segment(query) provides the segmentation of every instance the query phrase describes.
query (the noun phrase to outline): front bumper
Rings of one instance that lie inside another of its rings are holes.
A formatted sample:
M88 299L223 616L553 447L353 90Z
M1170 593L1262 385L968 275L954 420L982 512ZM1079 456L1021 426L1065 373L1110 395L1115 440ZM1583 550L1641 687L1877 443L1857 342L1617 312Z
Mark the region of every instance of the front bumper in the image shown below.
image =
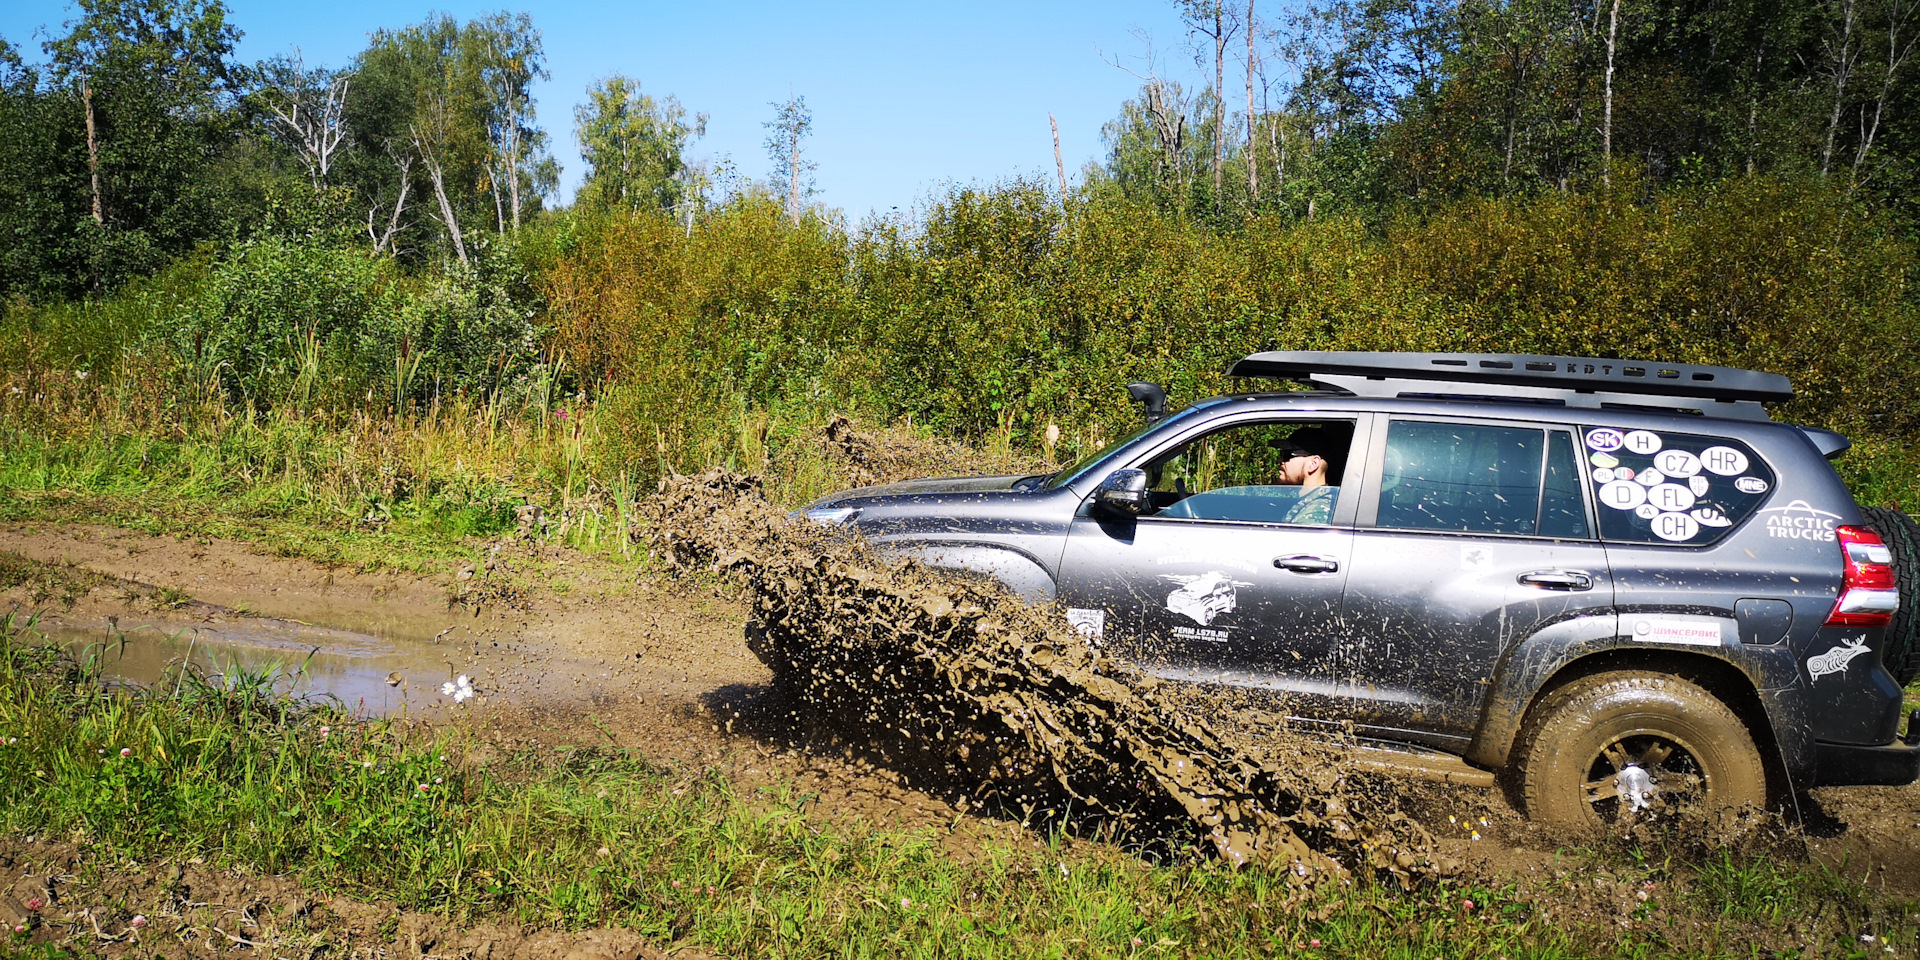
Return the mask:
M1818 742L1813 744L1816 761L1814 786L1869 785L1908 785L1920 777L1920 747L1903 739L1884 745L1853 745Z

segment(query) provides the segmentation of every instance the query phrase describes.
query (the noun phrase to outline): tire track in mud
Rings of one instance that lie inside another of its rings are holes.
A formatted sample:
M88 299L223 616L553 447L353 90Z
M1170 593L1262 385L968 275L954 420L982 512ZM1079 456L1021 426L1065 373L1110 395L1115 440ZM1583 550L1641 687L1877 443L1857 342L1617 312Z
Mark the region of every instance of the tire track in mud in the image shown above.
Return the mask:
M937 576L922 566L885 559L843 531L793 519L767 501L752 478L717 471L700 477L668 477L648 507L655 546L675 568L726 574L747 587L753 620L748 645L769 668L799 724L827 724L895 769L1031 819L1036 816L1148 850L1177 851L1197 842L1235 864L1283 868L1300 878L1353 871L1376 872L1401 879L1456 873L1463 865L1439 853L1431 836L1372 782L1345 774L1336 747L1279 735L1256 755L1238 748L1158 681L1091 647L1052 609L1023 604L992 585Z

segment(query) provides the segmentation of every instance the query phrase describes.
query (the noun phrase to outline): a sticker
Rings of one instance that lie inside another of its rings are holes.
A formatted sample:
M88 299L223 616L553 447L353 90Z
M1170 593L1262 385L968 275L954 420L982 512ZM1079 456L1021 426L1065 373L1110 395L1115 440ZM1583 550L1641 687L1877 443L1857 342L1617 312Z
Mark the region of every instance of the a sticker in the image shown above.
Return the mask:
M1836 540L1835 528L1840 517L1836 514L1815 508L1802 500L1795 500L1785 506L1765 509L1759 512L1766 514L1766 526L1770 537L1832 542Z
M1670 478L1679 478L1690 477L1700 472L1701 462L1697 456L1687 451L1678 449L1667 449L1657 454L1654 460L1655 467Z
M1697 497L1706 495L1710 487L1710 481L1704 476L1698 474L1688 477L1688 487Z
M1197 575L1161 575L1162 579L1181 584L1166 600L1165 610L1187 617L1202 626L1208 626L1220 615L1231 612L1237 608L1236 588L1250 583L1233 580L1225 574L1216 571Z
M1492 564L1492 553L1490 547L1480 546L1463 546L1460 553L1460 570L1481 570L1489 568Z
M1105 609L1081 608L1066 608L1066 618L1069 626L1085 639L1098 640L1103 638L1106 613Z
M1704 449L1699 456L1703 467L1710 472L1723 476L1732 476L1744 473L1748 469L1749 463L1747 455L1738 449L1725 446L1715 446Z
M1718 646L1722 643L1720 626L1717 622L1660 618L1650 618L1636 621L1633 625L1633 637L1637 642L1670 643L1699 646Z
M1859 636L1834 647L1826 652L1809 658L1806 663L1811 680L1817 680L1826 675L1845 672L1853 659L1869 651L1864 633Z
M1663 511L1684 511L1690 509L1696 501L1696 496L1688 487L1673 483L1662 483L1648 489L1647 496L1648 502Z
M1734 486L1739 492L1752 495L1765 493L1769 485L1765 479L1755 476L1742 476L1734 481Z
M1701 506L1691 511L1689 515L1695 519L1700 525L1707 527L1725 527L1730 526L1732 521L1716 508L1711 506Z
M1618 458L1608 453L1601 452L1597 452L1590 455L1589 460L1594 466L1602 468L1610 468L1618 466L1619 462Z
M1690 539L1698 533L1700 524L1694 518L1684 513L1670 512L1662 512L1651 521L1652 532L1663 540L1678 542Z
M1635 471L1627 467L1618 467L1615 472L1615 479L1620 480L1632 480L1635 476Z
M1642 430L1636 430L1626 434L1623 439L1623 446L1631 452L1642 455L1650 455L1660 450L1663 445L1662 439L1654 432Z
M1586 443L1592 449L1603 452L1609 452L1619 449L1624 443L1623 435L1617 430L1609 428L1598 428L1589 431L1586 435Z
M1665 482L1666 478L1659 470L1649 468L1634 475L1634 481L1646 487L1651 487Z
M1612 468L1604 467L1598 467L1593 470L1592 475L1594 482L1604 484L1615 480L1615 472Z
M1634 508L1634 514L1640 518L1646 520L1651 520L1660 514L1660 509L1649 503L1643 503Z
M1630 510L1645 502L1646 496L1645 488L1628 480L1617 479L1601 486L1598 495L1601 502L1607 506L1621 510Z

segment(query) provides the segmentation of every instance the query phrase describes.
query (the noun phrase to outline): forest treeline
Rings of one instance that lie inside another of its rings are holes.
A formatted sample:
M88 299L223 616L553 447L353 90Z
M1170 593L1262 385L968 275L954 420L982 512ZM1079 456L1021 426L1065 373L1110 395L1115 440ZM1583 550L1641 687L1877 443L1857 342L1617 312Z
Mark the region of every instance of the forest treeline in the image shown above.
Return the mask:
M1231 387L1223 367L1244 352L1278 348L1486 350L1627 356L1761 367L1792 375L1803 394L1785 413L1894 448L1920 432L1915 372L1916 214L1910 198L1920 146L1913 61L1920 11L1914 0L1718 0L1714 3L1325 0L1283 17L1249 4L1183 4L1201 80L1189 95L1156 56L1123 62L1143 83L1106 129L1107 156L1081 173L946 189L908 214L858 223L803 205L805 101L791 98L769 126L779 182L755 183L690 155L707 118L623 75L603 78L574 109L587 174L571 203L556 195L559 167L530 95L545 66L539 29L526 14L444 17L379 32L349 64L236 60L237 29L218 0L87 0L38 64L0 47L0 352L14 409L82 383L142 412L128 429L172 429L210 399L230 410L403 417L459 400L499 409L591 405L606 413L605 459L643 473L712 460L716 422L819 419L836 411L1035 446L1057 426L1060 457L1094 446L1133 418L1117 385L1136 377L1163 380L1180 401Z

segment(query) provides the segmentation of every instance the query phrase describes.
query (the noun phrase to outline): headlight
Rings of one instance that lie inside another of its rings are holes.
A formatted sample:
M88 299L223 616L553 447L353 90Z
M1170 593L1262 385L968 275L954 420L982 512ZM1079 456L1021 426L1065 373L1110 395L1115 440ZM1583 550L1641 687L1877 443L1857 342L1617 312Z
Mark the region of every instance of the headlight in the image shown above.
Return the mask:
M808 519L824 524L835 525L843 525L852 521L858 514L858 508L850 507L821 507L808 510L803 515Z

